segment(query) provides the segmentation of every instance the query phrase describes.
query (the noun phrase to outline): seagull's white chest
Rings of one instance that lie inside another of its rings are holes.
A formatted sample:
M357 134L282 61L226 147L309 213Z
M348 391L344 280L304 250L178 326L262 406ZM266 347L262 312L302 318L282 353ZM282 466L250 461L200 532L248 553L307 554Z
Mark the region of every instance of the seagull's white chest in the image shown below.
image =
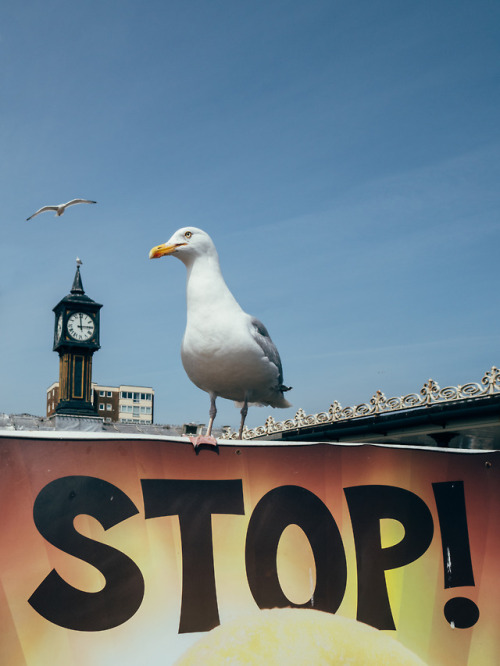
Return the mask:
M208 314L189 318L181 349L182 362L191 381L203 390L225 398L241 402L247 397L251 402L264 400L268 391L276 384L278 373L276 366L268 361L260 347L252 336L248 321L250 317L240 310L228 314L217 310Z
M279 369L266 355L256 339L251 317L243 311L227 287L222 277L216 255L197 258L188 268L187 293L187 324L181 348L181 355L184 368L192 382L203 390L214 395L240 402L245 401L270 404L276 399L276 391L279 384Z

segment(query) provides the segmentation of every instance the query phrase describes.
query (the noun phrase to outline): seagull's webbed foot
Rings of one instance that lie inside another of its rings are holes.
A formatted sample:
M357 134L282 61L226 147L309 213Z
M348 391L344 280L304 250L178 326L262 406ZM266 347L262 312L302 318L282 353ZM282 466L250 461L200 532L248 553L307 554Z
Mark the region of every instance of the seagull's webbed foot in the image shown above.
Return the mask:
M198 453L202 445L205 445L214 449L214 450L218 450L217 438L209 435L198 435L196 436L190 436L189 439L193 445L195 452Z

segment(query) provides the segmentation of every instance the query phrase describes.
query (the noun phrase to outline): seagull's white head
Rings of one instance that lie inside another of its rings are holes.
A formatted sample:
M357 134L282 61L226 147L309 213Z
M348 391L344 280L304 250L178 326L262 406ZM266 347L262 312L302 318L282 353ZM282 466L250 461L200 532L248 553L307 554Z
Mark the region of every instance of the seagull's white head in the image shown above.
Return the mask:
M168 255L175 255L186 264L191 264L198 256L217 256L217 254L214 243L208 234L202 230L195 227L185 227L176 231L167 242L152 248L149 254L149 259L158 258Z

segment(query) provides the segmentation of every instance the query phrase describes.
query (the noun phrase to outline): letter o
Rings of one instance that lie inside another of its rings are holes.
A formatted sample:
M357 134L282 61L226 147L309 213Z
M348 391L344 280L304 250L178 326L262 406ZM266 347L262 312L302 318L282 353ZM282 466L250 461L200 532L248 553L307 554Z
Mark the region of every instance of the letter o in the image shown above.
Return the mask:
M299 486L288 485L276 488L264 495L256 506L250 519L247 534L245 551L247 578L251 592L260 609L280 607L304 607L335 613L342 601L345 592L347 576L347 567L345 553L340 533L333 517L325 505L315 494ZM277 553L279 541L285 528L293 523L303 530L309 541L314 556L316 571L316 588L310 600L304 604L299 605L292 602L285 596L279 582L277 567Z

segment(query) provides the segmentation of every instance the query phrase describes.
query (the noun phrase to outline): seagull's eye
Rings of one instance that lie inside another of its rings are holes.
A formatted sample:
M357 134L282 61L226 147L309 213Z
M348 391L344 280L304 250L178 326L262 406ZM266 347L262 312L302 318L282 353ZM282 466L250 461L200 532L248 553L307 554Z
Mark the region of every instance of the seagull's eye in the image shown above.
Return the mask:
M193 235L191 231L186 231L185 234L185 238L189 238L188 239L192 237L192 235Z

